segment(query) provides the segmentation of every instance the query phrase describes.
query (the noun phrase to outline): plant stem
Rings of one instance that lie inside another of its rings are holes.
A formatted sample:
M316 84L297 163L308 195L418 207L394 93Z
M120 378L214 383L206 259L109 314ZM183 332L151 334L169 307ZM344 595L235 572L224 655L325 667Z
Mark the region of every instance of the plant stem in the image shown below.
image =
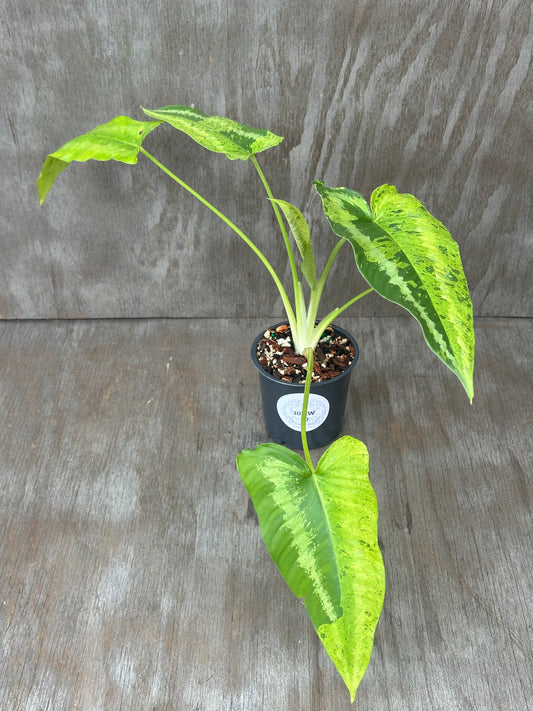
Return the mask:
M272 191L266 178L259 165L256 157L252 154L251 159L261 180L272 205L273 210L277 219L284 242L289 260L293 282L293 286L294 290L296 311L299 312L298 304L301 294L298 288L298 273L297 268L286 227L278 207L272 200L274 199Z
M296 321L293 309L285 290L273 267L265 256L246 234L239 228L228 218L205 198L172 172L141 146L140 151L172 179L196 198L216 215L240 237L250 248L262 262L272 277L278 289L288 317L291 328Z
M341 248L347 242L342 238L338 242L332 251L329 257L315 288L311 292L309 303L307 322L307 329L314 329L316 319L322 295L326 282L329 273L336 257Z
M337 255L341 248L347 243L345 239L341 238L337 243L333 249L329 257L318 282L321 286L320 291L321 294L325 283L330 270Z
M314 333L313 343L318 341L325 328L331 324L340 314L350 306L355 303L360 299L374 291L374 288L370 288L362 292L346 303L342 306L335 309L325 316L316 327Z
M308 405L314 362L314 354L312 348L306 348L304 354L307 360L307 370L304 391L301 420L301 437L305 460L313 475L315 472L314 467L310 455L307 439L306 424Z

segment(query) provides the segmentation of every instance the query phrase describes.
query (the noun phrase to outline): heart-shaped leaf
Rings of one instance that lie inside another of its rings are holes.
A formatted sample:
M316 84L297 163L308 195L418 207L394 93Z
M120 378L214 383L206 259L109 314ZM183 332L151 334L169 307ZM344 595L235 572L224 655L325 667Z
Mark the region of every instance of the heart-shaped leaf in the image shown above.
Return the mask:
M279 144L284 139L266 130L251 128L224 117L207 115L192 107L178 105L162 107L156 110L143 109L145 114L160 121L165 121L178 130L182 131L205 148L217 153L224 153L228 158L246 160L257 153Z
M100 125L88 132L69 141L56 151L48 155L43 166L37 182L41 205L57 177L72 161L84 162L92 159L101 161L114 160L130 164L136 164L139 150L144 139L149 133L161 123L160 121L148 122L140 122L125 116L118 116L107 123Z
M314 473L303 459L293 451L273 443L259 445L255 450L244 450L237 458L238 468L258 515L262 536L268 551L291 590L298 597L303 597L310 618L325 648L348 687L352 700L370 660L375 630L383 604L385 581L383 562L377 539L377 500L368 478L368 453L364 443L347 436L335 441L322 456Z
M399 194L394 186L384 185L374 190L371 200L371 209L360 194L345 188L326 188L320 180L314 184L322 199L324 211L334 232L352 245L357 265L364 278L379 294L409 311L420 322L428 347L457 375L471 400L473 395L474 346L475 342L472 305L457 243L453 240L445 226L440 222L411 194Z

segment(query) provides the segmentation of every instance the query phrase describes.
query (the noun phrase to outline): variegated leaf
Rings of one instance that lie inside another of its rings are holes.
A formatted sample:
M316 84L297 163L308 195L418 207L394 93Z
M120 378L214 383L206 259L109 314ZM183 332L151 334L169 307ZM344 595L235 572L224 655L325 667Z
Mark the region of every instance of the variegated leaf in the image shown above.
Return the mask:
M394 186L384 185L372 192L371 209L361 195L345 188L326 188L320 180L315 185L322 198L324 211L334 232L349 241L353 248L357 266L368 283L382 296L408 310L420 323L427 343L432 351L457 375L471 400L473 395L474 346L475 342L472 305L457 243L453 240L445 226L440 222L411 194L399 194Z
M43 166L37 182L41 205L57 177L72 161L84 162L92 159L101 161L114 160L130 164L136 164L139 150L144 139L149 133L161 123L160 121L146 122L137 121L125 116L119 116L106 123L98 126L88 132L69 141L56 151L48 155Z
M286 218L298 248L302 257L301 267L301 271L311 288L315 288L317 280L316 275L316 270L309 227L302 213L293 205L283 200L276 199L272 201L281 208Z
M299 454L273 443L259 445L255 450L243 450L237 459L239 471L257 512L265 545L292 592L298 597L303 597L310 618L325 648L348 687L352 700L370 659L375 630L383 603L385 584L383 563L377 540L377 522L378 512L376 498L368 478L368 451L363 443L351 437L343 437L332 444L322 456L314 474Z
M257 153L279 144L284 139L266 130L251 128L224 117L207 115L192 107L178 105L162 107L156 110L142 109L147 115L158 120L167 122L175 128L182 131L205 148L218 153L224 153L228 158L245 160Z

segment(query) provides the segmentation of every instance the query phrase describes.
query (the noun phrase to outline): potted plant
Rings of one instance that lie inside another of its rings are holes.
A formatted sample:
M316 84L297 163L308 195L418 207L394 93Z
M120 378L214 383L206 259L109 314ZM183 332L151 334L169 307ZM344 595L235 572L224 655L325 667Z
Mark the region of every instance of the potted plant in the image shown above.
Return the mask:
M281 297L288 321L268 328L263 337L263 350L258 354L260 336L254 344L252 356L259 370L268 364L267 348L291 356L281 364L299 371L296 383L285 376L286 386L297 386L299 400L292 401L292 415L300 425L290 424L304 457L275 441L260 445L254 450L243 450L237 457L238 470L255 507L266 547L293 593L303 599L314 628L348 688L352 702L370 658L375 630L383 603L385 584L384 566L377 540L378 503L368 477L368 451L363 443L347 435L333 442L314 466L311 458L309 437L324 424L314 422L315 409L308 407L314 381L322 370L314 363L336 332L328 330L338 316L372 290L409 311L420 324L428 346L458 377L471 401L473 394L474 335L471 301L457 245L445 227L412 195L398 193L395 187L384 184L373 191L370 206L360 194L344 187L327 187L318 179L314 184L333 232L339 237L321 273L317 274L310 231L303 214L293 205L274 196L256 158L259 153L278 144L284 139L268 131L251 128L226 118L210 116L187 106L169 106L156 110L143 109L150 121L138 121L121 115L72 140L46 158L37 182L42 204L56 178L72 161L113 160L134 164L141 153L208 208L248 245L267 269ZM142 147L145 137L164 122L183 132L209 150L252 162L275 214L292 276L292 298L263 252L235 223ZM337 255L347 242L352 248L356 265L370 287L326 314L319 315L321 295ZM349 344L343 373L327 378L334 386L347 379L357 357L357 343L347 334L340 334ZM283 366L280 380L271 374L270 378L281 385L287 370ZM335 426L326 435L329 439L336 435ZM275 394L274 403L286 396ZM339 392L332 401L346 396Z

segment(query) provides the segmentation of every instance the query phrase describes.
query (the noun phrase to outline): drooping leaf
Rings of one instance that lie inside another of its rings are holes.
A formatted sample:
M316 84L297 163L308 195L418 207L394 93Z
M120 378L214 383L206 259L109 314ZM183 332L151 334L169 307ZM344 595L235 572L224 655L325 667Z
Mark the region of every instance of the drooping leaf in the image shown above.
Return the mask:
M46 158L37 182L41 205L57 177L73 161L84 162L92 159L101 161L114 160L130 164L136 164L139 150L144 139L149 133L161 123L160 121L146 122L137 121L125 116L119 116L106 123L98 126L90 131L71 140Z
M272 201L281 208L286 218L299 250L302 257L301 270L311 288L315 288L317 280L315 264L309 227L302 213L293 205L283 200L273 199Z
M371 200L371 209L360 194L345 188L326 188L321 181L315 181L315 186L322 198L324 211L334 232L352 245L357 265L364 278L379 294L409 311L420 322L428 347L457 375L471 400L473 395L474 346L475 342L472 305L457 243L453 240L445 226L440 222L411 194L399 194L394 186L384 185L374 191Z
M255 450L243 450L236 459L239 471L257 512L265 545L292 592L298 597L303 597L310 618L325 648L348 687L352 700L370 659L375 630L383 603L385 584L383 563L377 540L377 501L368 478L368 451L363 443L351 437L343 437L332 444L322 456L314 473L297 453L273 443L259 445Z
M207 115L197 109L186 106L177 105L163 107L156 110L143 109L145 114L160 121L165 121L178 130L182 131L205 148L214 152L223 153L232 160L237 159L246 160L257 153L279 144L284 139L266 130L251 128L224 117Z

